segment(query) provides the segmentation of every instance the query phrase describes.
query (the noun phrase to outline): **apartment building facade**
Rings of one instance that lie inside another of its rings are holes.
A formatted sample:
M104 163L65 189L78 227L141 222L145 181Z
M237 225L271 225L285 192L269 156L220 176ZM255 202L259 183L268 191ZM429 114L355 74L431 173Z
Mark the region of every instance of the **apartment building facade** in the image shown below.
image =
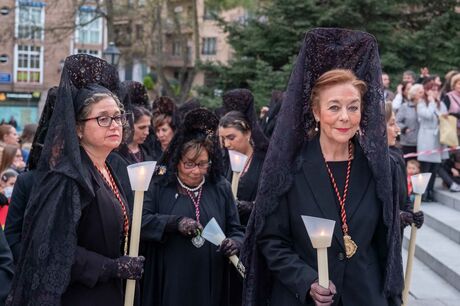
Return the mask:
M12 115L19 124L19 131L27 123L37 122L49 88L58 85L65 58L72 54L85 53L101 57L103 51L108 45L108 32L106 20L101 17L98 5L104 5L103 1L87 1L88 5L76 7L74 0L3 0L0 5L0 79L0 120L8 121ZM227 63L232 55L232 51L226 40L226 36L205 6L203 0L197 0L197 7L200 38L200 60L205 61L216 61ZM157 69L143 49L143 44L139 41L149 35L150 29L137 23L130 39L136 41L137 49L132 46L118 46L122 53L119 67L120 79L142 81L145 75ZM181 32L187 34L187 46L184 50L177 40L177 35L167 29L164 32L164 56L163 65L166 76L171 79L176 78L183 64L183 52L187 52L190 60L187 65L195 66L192 30L189 22L188 27L182 27ZM134 14L148 14L148 0L116 0L114 4L134 10ZM186 0L172 0L166 2L179 14L191 15L191 3ZM245 12L241 7L220 13L225 20L237 20L244 17ZM195 75L194 84L201 85L206 81L203 72ZM123 12L114 21L114 28L124 25ZM166 26L172 22L166 17L164 21ZM117 40L124 41L126 37L121 36ZM180 18L187 23L190 18Z

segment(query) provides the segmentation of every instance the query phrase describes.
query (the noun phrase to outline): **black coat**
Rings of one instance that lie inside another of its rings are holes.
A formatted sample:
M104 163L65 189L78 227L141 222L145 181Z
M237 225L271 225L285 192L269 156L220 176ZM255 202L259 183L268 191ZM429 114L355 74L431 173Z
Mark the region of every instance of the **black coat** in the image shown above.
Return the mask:
M78 244L72 269L70 284L62 297L62 305L101 306L99 305L121 306L124 302L123 280L112 278L107 281L101 280L103 269L103 264L109 259L114 259L122 256L122 246L123 218L120 204L109 187L103 180L100 175L87 159L83 159L83 165L89 172L93 185L95 196L89 204L83 209L77 230ZM120 188L120 184L115 177L116 183ZM122 199L126 201L122 193Z
M3 230L0 229L0 306L4 305L6 297L9 291L11 282L13 277L13 258L4 235Z
M14 262L17 263L21 249L21 235L24 216L34 182L35 182L35 170L33 170L20 174L17 178L13 191L6 221L5 230L5 235L13 255Z
M145 195L142 224L141 237L143 244L142 255L146 256L145 269L143 280L142 306L176 306L180 305L195 306L226 306L228 301L228 287L227 274L230 267L227 260L223 255L216 252L217 248L208 241L200 248L193 247L191 239L183 236L177 231L177 226L174 222L179 216L183 216L195 219L195 208L190 198L186 195L178 193L176 184L163 185L152 183ZM213 216L229 239L231 238L242 243L243 239L243 234L229 183L222 178L216 183L206 182L203 187L202 196L200 203L200 222L204 227Z
M329 278L336 285L337 293L334 305L354 306L359 305L385 306L390 305L383 293L384 269L386 262L386 229L383 223L382 212L382 204L376 196L375 185L370 168L361 148L357 144L351 170L349 190L346 202L347 217L350 235L358 247L356 254L349 259L346 258L341 227L339 204L326 169L318 140L310 143L301 153L303 160L294 176L294 182L289 190L281 199L281 203L268 218L258 241L259 248L266 260L272 276L271 301L270 305L276 306L313 305L313 301L308 293L310 286L317 278L317 260L316 251L312 246L300 215L320 217L336 221L332 243L328 251Z

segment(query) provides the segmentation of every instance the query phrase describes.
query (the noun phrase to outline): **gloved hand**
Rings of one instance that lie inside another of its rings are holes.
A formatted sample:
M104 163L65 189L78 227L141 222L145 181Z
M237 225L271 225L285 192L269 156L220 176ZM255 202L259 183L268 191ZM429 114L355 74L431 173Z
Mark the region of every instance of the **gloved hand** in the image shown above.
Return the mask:
M179 221L178 226L178 230L183 236L190 237L195 237L198 233L198 232L203 230L203 229L202 225L195 220L192 219L187 217L184 217Z
M254 202L250 201L245 201L237 200L237 208L240 215L243 215L250 214L253 208L254 204Z
M227 239L224 239L217 250L217 251L222 253L227 257L233 256L234 255L238 255L241 247L241 244L237 241L230 238L225 238Z
M415 213L411 213L413 214L413 222L416 227L419 228L423 225L424 221L424 215L423 211L419 211Z
M400 211L400 219L401 227L404 228L407 226L411 225L414 222L413 217L413 213L409 211Z
M318 280L311 284L310 291L309 293L315 303L316 306L328 306L333 304L334 300L333 301L334 296L337 292L336 293L336 288L332 281L329 281L329 288L327 289L319 285Z
M143 271L143 267L145 259L143 256L135 257L123 256L116 259L110 259L103 265L103 269L102 276L105 279L114 278L129 279L138 280L142 277Z

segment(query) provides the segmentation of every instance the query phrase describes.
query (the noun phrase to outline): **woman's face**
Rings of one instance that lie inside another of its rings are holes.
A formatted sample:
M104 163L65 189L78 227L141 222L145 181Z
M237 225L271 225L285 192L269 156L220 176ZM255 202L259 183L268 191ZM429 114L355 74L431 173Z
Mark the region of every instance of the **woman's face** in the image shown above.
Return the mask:
M120 145L122 138L123 129L122 124L119 119L118 121L110 119L110 117L120 119L121 113L120 109L114 99L110 97L107 97L92 105L90 112L83 125L78 128L78 133L80 140L80 144L84 147L86 151L90 151L94 153L109 153ZM100 126L99 124L107 120L111 121L109 126ZM99 123L98 123L97 117L99 119Z
M222 144L226 149L230 150L234 150L244 154L246 153L251 145L250 143L251 135L250 130L244 133L237 129L233 127L229 127L225 128L223 127L219 127L219 134Z
M151 119L149 116L143 115L136 121L138 122L134 123L134 128L133 143L138 144L138 145L143 144L149 134L149 128L151 124Z
M21 170L25 168L25 166L26 166L24 162L22 153L20 149L19 148L16 152L13 162L14 163L12 163L15 168Z
M314 107L313 111L315 118L320 124L320 136L330 144L342 144L346 143L355 135L358 130L361 117L361 97L358 89L349 83L344 83L331 86L324 89L319 93L319 104Z
M15 128L13 127L11 127L9 133L7 133L4 137L3 141L7 144L14 145L18 145L19 143L19 137Z
M388 145L390 146L394 146L396 143L397 136L399 135L400 129L396 122L394 113L392 113L392 114L386 125L387 129L387 133Z
M425 93L424 89L422 88L424 87L420 88L415 92L415 93L413 97L412 101L417 102L423 98Z
M458 91L456 92L460 93L460 80L458 81L454 84L454 86L453 90Z
M407 99L409 91L412 86L412 83L407 83L404 90L403 95L406 99Z
M155 132L156 136L160 142L162 147L162 148L166 148L169 144L174 136L174 132L169 123L165 123L156 128Z
M209 155L206 149L203 148L197 157L195 149L189 149L182 157L178 164L178 174L179 178L182 182L188 186L193 187L197 186L202 182L203 178L207 173L209 168Z

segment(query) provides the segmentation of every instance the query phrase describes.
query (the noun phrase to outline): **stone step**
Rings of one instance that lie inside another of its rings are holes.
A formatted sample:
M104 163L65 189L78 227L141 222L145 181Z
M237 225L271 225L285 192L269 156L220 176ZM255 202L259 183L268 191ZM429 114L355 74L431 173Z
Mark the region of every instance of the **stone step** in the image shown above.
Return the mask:
M445 236L426 224L417 232L417 237L415 255L417 259L430 268L452 286L460 291L460 245ZM410 230L406 228L404 235L404 248L408 247L410 235Z
M416 257L413 262L413 269L409 300L408 306L456 306L460 305L460 292L453 287L428 267L419 260ZM407 252L404 248L402 252L404 267L406 267L407 256Z
M460 244L460 212L448 206L437 203L423 203L422 207L425 217L425 225L427 225L433 229L447 237L456 243Z
M435 183L434 194L435 201L441 204L452 208L458 211L460 211L460 192L452 192L442 186L442 181L438 178Z

